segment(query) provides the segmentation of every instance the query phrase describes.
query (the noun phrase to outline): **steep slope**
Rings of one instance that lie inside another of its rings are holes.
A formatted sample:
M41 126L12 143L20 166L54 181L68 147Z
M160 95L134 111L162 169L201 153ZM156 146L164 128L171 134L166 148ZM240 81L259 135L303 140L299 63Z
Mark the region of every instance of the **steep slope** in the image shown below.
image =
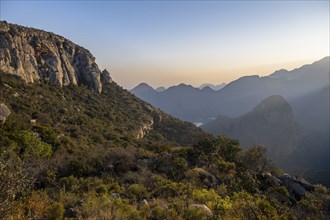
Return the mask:
M245 216L263 216L263 209L259 207L260 201L272 200L273 217L299 215L295 210L301 206L296 203L309 191L313 199L315 186L300 178L282 174L269 164L261 148L253 148L243 151L239 147L238 142L227 137L212 138L191 124L182 122L158 111L144 102L137 99L132 95L114 83L104 85L102 94L97 94L83 87L74 87L70 86L62 88L46 83L26 84L17 76L0 73L0 101L6 104L11 111L4 124L0 126L0 160L1 166L0 179L4 187L0 187L0 210L1 216L16 218L20 217L45 219L52 218L112 218L139 219L166 216L170 219L176 219L188 216L205 219L207 215L199 212L193 207L205 207L213 217L243 218ZM307 197L309 203L323 207L329 199L327 193L322 193L324 200L311 200ZM216 207L221 206L224 201L231 207L225 212L218 212ZM248 201L253 210L245 208L242 201ZM285 192L280 199L274 188ZM292 201L283 214L283 209L287 204L283 200ZM160 204L168 209L171 214L162 211ZM323 216L324 212L317 212L312 215ZM220 187L226 187L219 193L215 190ZM303 215L310 214L304 210Z
M0 21L0 70L9 73L17 75L27 82L34 82L42 80L48 80L52 83L60 86L75 85L84 85L95 91L100 93L102 91L101 72L95 62L95 59L89 51L81 47L62 37L49 32L7 23L4 21Z
M323 132L324 135L329 134L329 113L330 111L329 106L330 94L329 85L328 85L320 89L310 93L296 98L292 100L292 106L295 110L295 116L300 123L307 131L311 130Z
M287 162L287 167L291 167L309 170L330 171L330 147L329 133L330 135L329 124L329 93L330 95L329 85L317 91L293 100L293 105L296 110L296 117L304 131L304 135L298 144L299 148L295 151Z
M159 141L163 140L167 143L186 145L194 142L195 138L204 133L190 123L183 122L170 116L165 114L139 99L120 87L114 82L105 85L102 94L93 94L92 92L81 87L70 87L60 90L50 85L44 84L37 85L33 84L26 84L16 77L12 77L6 74L0 73L1 93L1 102L5 103L12 112L10 116L12 120L7 120L7 124L15 121L15 116L20 114L24 122L33 121L26 125L31 128L37 125L50 127L61 130L64 136L74 137L78 142L82 136L84 140L96 141L100 143L104 143L110 140L115 142L128 138L134 140L141 139L148 134L157 134ZM17 107L19 103L25 103L24 106ZM172 128L166 131L168 125ZM57 95L55 100L52 93ZM186 131L179 135L180 131Z
M249 146L255 144L260 144L265 146L270 156L277 161L291 154L296 146L296 143L300 135L299 129L295 121L292 113L292 109L285 99L281 96L275 95L265 99L260 103L250 112L240 117L231 119L227 117L221 116L215 120L201 126L201 128L214 134L225 134L235 138L239 139L242 146Z

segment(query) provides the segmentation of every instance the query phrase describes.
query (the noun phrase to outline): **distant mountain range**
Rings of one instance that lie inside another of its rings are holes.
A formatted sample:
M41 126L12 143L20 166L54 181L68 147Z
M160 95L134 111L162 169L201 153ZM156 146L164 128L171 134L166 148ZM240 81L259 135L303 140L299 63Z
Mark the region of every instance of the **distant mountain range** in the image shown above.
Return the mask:
M256 75L242 77L228 84L223 88L217 91L214 90L209 87L203 87L203 89L195 88L185 84L169 87L168 89L158 92L151 87L144 83L137 86L130 91L140 98L150 103L168 113L177 117L194 123L199 122L204 123L209 121L219 115L224 115L232 117L236 117L244 114L250 111L262 100L267 97L275 94L282 95L292 106L296 111L294 102L300 97L316 92L329 84L329 56L318 61L290 71L284 70L280 70L273 73L268 76L260 77Z
M141 93L145 93L152 92L152 90L159 92L163 92L167 90L166 88L162 86L158 87L155 89L151 86L146 83L141 83L135 87L131 90L131 92L139 94ZM209 90L210 89L216 91L217 91L225 87L227 83L223 83L216 85L209 83L204 83L197 87L191 87L202 90L205 89ZM180 86L188 86L188 85L181 83L183 84L177 85ZM169 89L177 86L172 86L167 89Z
M158 93L151 87L146 84L140 84L130 92L168 113L187 121L202 124L202 129L217 134L225 134L239 139L242 145L260 144L265 145L268 150L269 155L284 167L323 170L330 170L329 163L329 70L330 58L326 57L315 62L290 71L282 69L264 77L260 77L256 75L242 77L228 84L223 88L216 91L207 86L202 89L183 84L171 87ZM266 103L269 108L262 108Z

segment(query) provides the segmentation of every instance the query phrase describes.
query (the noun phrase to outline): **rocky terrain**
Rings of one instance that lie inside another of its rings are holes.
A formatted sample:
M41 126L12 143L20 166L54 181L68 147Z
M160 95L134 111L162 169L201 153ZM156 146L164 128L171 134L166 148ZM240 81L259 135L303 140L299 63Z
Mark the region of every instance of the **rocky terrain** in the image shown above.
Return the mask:
M0 70L20 76L25 82L36 82L42 80L48 80L52 83L60 86L77 85L84 85L96 92L100 93L102 90L102 84L101 79L104 79L104 82L111 82L109 73L106 71L101 72L97 65L93 56L88 50L75 44L61 36L48 32L40 30L7 23L4 21L0 21Z

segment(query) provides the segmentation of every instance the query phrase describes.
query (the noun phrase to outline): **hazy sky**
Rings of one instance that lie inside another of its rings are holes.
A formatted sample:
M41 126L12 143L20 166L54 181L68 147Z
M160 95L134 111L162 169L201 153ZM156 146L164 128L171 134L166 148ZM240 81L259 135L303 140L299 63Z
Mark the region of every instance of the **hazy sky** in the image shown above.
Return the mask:
M7 1L1 0L1 11L0 18L9 22L42 29L59 34L88 49L93 53L100 68L107 68L112 75L113 79L126 88L131 88L141 82L146 82L154 86L167 86L182 83L197 85L207 82L216 84L222 82L229 82L243 75L267 75L280 68L292 69L306 63L310 63L329 55L329 1L185 1L29 1Z

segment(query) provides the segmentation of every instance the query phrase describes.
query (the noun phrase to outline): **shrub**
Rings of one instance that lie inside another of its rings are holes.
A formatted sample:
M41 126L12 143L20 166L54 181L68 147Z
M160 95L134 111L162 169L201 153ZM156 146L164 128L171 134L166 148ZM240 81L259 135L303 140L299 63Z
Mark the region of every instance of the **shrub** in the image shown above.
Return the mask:
M144 186L137 184L134 184L130 185L127 189L127 193L130 198L138 200L141 200L148 197L148 195L149 195L147 190Z
M56 202L54 203L48 207L47 213L47 217L48 219L57 220L62 220L64 216L65 210L63 204Z

